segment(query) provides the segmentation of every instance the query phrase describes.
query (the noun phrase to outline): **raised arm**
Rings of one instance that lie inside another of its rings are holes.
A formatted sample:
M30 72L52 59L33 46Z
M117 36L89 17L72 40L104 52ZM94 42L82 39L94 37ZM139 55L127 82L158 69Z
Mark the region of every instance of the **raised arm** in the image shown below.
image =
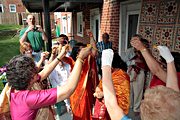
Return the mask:
M51 63L57 56L57 51L58 45L54 45L56 46L52 46L52 49L50 57L48 63Z
M98 50L96 46L96 42L93 35L92 31L88 30L87 29L87 33L90 38L90 44L92 47L92 55L95 56L96 56Z
M45 51L47 52L42 52L41 54L41 58L40 59L36 65L39 71L41 68L42 63L45 61L45 60L49 53L50 52Z
M102 55L102 81L103 89L105 104L107 108L109 114L112 120L120 120L122 119L124 115L123 111L118 105L116 96L112 80L111 67L112 62L113 58L113 51L110 49L105 49L107 50L103 50Z
M78 56L73 69L68 79L68 82L63 86L58 86L57 89L57 102L61 101L69 97L70 97L70 96L74 91L77 85L80 78L82 68L83 62L84 64L84 59L90 54L91 48L87 47L85 48L83 48L80 52Z
M162 67L161 67L159 62L154 58L150 52L144 45L140 40L138 37L133 37L131 41L131 45L142 53L142 55L144 58L151 72L155 75L160 79L165 82L166 82L166 75L167 75L166 71L164 71Z
M24 31L26 32L20 31L20 44L22 45L23 42L27 41L27 38L28 32L33 30L34 26L35 25L32 25L28 27L27 30Z
M47 38L46 34L40 25L36 25L37 28L38 26L38 31L42 33L42 39L46 42L48 42L48 38Z
M50 63L47 65L45 65L43 70L39 73L41 77L41 80L43 80L47 78L48 76L56 66L59 62L65 55L66 54L66 50L68 47L68 45L62 47L62 45L59 45L59 50L61 51L56 58L57 59L55 59Z
M168 87L174 89L174 90L179 92L178 82L177 73L174 63L174 59L170 52L170 50L165 46L157 46L157 47L159 51L161 56L166 60L167 66L167 74L166 83L166 87Z

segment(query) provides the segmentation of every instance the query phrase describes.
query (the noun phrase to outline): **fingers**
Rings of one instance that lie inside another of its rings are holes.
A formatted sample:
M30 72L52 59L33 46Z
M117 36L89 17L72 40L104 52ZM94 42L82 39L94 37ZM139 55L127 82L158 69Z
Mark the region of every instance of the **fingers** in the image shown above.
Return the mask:
M157 50L158 49L161 56L165 59L167 63L169 63L175 60L174 59L174 58L171 53L168 47L166 46L157 46Z
M157 48L159 51L163 51L167 50L168 52L169 48L165 46L159 46L161 45L157 46Z
M62 49L62 44L59 44L57 48L57 53L60 54Z
M102 63L101 65L103 65L100 67L108 66L112 67L111 66L114 54L113 50L111 49L107 49L102 51L102 55L101 59Z
M46 59L46 58L49 54L50 53L46 51L41 53L41 57L42 59Z
M99 98L99 99L103 97L103 92L96 92L92 95L95 97Z
M93 48L89 47L84 47L86 48L82 48L78 56L83 59L84 59L91 53L91 49Z
M137 50L141 50L145 48L146 48L143 43L142 43L138 37L132 37L131 42L130 42L132 47L136 48Z

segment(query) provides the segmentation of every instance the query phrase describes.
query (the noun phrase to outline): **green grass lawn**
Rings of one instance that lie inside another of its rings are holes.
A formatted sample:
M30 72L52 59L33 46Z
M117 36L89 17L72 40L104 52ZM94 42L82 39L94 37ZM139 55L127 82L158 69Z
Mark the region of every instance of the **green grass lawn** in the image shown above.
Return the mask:
M12 38L11 36L1 36L0 39L0 51L1 49L0 56L0 66L2 66L6 64L12 57L19 54L19 38L20 37L16 36Z
M0 33L1 31L0 40L0 67L1 67L8 63L9 60L14 56L19 54L19 35L17 35L13 37L12 38L13 34L12 33L10 34L7 32L9 30L17 30L21 28L21 26L15 25L0 25ZM2 90L2 84L0 84L0 90ZM3 32L2 34L2 30L8 30L5 32Z
M0 31L3 30L17 30L21 28L23 26L17 25L10 25L4 24L0 24Z

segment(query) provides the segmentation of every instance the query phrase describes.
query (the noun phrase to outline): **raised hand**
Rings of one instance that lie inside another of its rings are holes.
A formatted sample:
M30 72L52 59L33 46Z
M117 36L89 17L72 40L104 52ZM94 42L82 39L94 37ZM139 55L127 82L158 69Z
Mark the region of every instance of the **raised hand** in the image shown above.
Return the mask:
M69 45L67 44L64 46L63 47L61 43L58 47L58 57L60 55L64 57L66 54L67 50L69 47Z
M41 59L44 61L49 54L49 52L45 51L47 52L42 52L41 55Z
M89 47L84 47L86 48L82 48L78 55L78 57L79 57L84 60L91 52L91 49L93 48Z
M132 37L131 41L131 45L138 50L140 50L140 51L146 48L142 42L140 41L139 37Z
M26 32L33 31L34 25L30 25L27 29Z
M106 49L102 51L102 59L101 57L102 63L102 67L106 66L107 65L111 67L114 53L112 49Z
M58 45L54 45L53 47L52 45L52 49L51 54L55 56L56 54L57 56L57 53Z
M86 32L87 36L92 37L93 37L93 34L91 30L89 29L87 29Z
M174 59L174 58L171 53L168 47L164 46L157 46L157 50L158 49L161 56L165 59L167 63L169 63L175 60Z
M37 29L37 31L42 32L43 32L43 30L41 26L40 25L36 25Z
M103 91L100 91L102 90L98 87L97 86L94 94L93 93L94 97L97 97L99 99L103 97L104 95L103 96Z

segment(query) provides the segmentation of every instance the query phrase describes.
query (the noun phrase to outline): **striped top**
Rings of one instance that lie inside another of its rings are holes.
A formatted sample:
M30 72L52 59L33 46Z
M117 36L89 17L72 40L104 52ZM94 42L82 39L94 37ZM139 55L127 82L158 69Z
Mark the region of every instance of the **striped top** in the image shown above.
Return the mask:
M98 53L97 61L100 66L101 62L102 51L106 49L112 49L112 42L110 41L106 43L103 41L99 41L101 42L97 42L96 44L98 51L99 55Z

